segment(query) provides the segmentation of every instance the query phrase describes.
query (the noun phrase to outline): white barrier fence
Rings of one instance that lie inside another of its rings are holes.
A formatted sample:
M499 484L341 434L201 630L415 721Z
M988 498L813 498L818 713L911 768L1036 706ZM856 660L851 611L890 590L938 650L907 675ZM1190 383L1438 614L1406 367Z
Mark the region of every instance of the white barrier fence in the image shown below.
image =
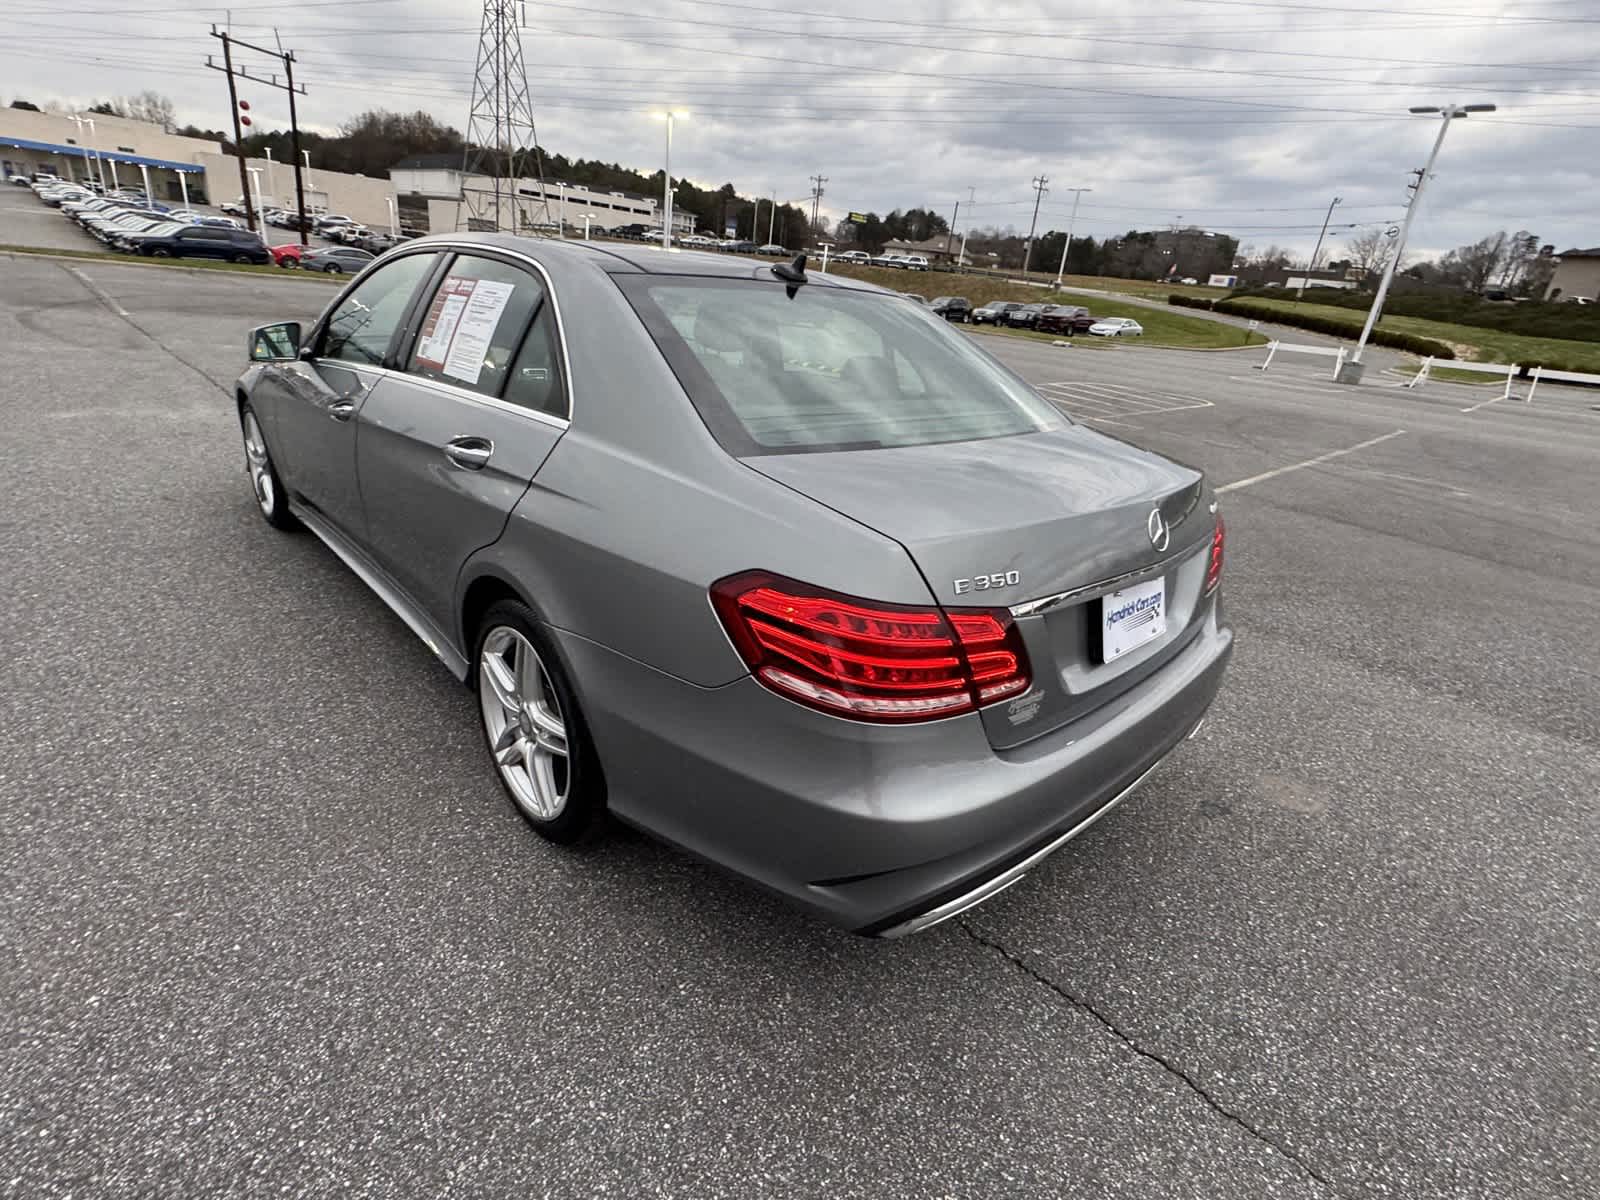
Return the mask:
M1519 365L1487 364L1456 360L1444 360L1442 365L1447 369L1506 376L1502 399L1512 398L1512 385L1520 370ZM1541 380L1596 385L1600 385L1600 374L1549 370L1535 365L1530 375L1531 383L1524 400L1530 403ZM1429 378L1436 359L1429 357L1424 359L1420 371L1405 385L1408 389L1417 387Z
M1274 358L1279 352L1293 353L1336 358L1333 375L1337 377L1348 353L1344 346L1328 347L1286 343L1275 340L1269 343L1267 359L1255 368L1265 371L1270 367Z

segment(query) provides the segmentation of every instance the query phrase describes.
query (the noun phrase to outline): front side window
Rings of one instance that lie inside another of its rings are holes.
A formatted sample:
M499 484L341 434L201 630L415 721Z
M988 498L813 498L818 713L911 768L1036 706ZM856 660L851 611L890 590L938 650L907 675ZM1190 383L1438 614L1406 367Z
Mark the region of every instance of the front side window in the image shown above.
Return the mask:
M405 368L407 373L469 389L489 396L500 397L531 319L544 300L544 289L531 273L502 261L470 255L459 255L429 302L417 340Z
M734 455L835 451L975 440L1060 428L1068 422L1019 380L919 306L901 303L897 297L812 283L789 291L781 282L669 278L643 275L618 279L715 436Z
M431 254L412 254L393 262L366 278L340 302L328 321L321 340L320 356L365 365L381 365L393 336L417 287L438 260Z

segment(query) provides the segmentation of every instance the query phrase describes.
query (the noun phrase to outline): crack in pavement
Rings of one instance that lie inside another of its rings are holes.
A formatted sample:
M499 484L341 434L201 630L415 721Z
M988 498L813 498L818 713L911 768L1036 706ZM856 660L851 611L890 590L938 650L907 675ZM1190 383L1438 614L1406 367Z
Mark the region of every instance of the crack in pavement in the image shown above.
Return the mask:
M1180 1081L1217 1114L1297 1167L1315 1182L1337 1194L1339 1189L1307 1161L1254 1126L1217 1100L1188 1073L1164 1056L1142 1046L1088 1001L1076 995L1029 964L1001 943L981 934L965 918L954 921L972 941L998 954L1019 971L1056 994L1076 1009L1088 1015L1137 1055L1155 1064Z
M225 395L231 395L231 385L217 379L196 363L191 362L138 323L129 312L108 293L77 267L60 264L65 272L74 277L104 307L147 339L157 347L182 365L199 375Z

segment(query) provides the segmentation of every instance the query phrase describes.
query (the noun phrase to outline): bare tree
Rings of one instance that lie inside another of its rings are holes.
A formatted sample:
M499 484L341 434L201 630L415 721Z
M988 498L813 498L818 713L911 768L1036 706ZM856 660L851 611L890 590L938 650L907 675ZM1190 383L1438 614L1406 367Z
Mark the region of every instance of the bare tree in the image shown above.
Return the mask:
M164 132L171 132L176 126L175 109L173 103L169 98L151 90L147 90L136 96L122 98L111 103L116 115L161 126Z
M1507 248L1508 236L1503 230L1472 244L1462 246L1448 252L1439 262L1439 267L1449 282L1458 283L1472 292L1481 292L1503 262Z
M1393 245L1393 240L1388 237L1384 226L1370 226L1360 233L1345 240L1345 246L1350 260L1365 276L1383 270L1387 264Z

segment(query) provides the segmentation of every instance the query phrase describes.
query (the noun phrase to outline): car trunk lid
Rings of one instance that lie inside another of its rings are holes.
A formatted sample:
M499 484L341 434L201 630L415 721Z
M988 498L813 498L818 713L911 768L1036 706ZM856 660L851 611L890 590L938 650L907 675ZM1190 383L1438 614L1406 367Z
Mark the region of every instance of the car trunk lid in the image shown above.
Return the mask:
M941 605L1012 608L1029 653L1034 684L1023 696L984 708L982 716L993 746L1015 746L1087 714L1156 669L1188 640L1202 615L1202 589L1215 519L1202 504L1202 473L1080 425L1057 430L981 440L890 448L748 457L747 466L898 541L908 551ZM1112 591L1163 580L1165 632L1107 662L1101 639L1102 600Z

